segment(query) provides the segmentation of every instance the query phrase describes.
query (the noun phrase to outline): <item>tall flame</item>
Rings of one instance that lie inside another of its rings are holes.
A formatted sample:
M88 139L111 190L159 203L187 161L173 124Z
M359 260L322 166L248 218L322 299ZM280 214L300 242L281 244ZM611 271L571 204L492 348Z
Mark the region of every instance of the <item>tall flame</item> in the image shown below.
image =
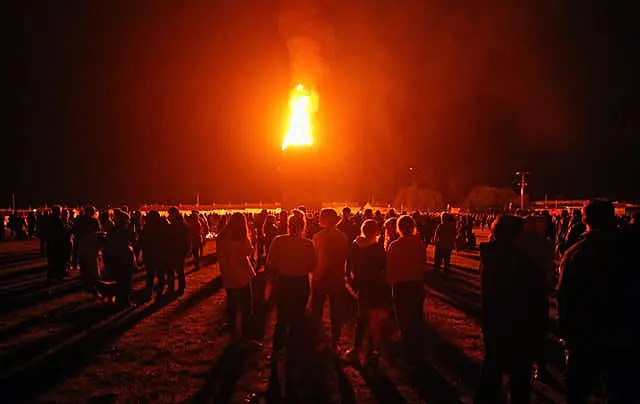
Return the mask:
M298 84L291 92L289 101L290 115L288 126L282 145L282 151L291 146L309 146L313 144L313 128L312 117L317 108L317 100L313 93L307 90L302 84Z

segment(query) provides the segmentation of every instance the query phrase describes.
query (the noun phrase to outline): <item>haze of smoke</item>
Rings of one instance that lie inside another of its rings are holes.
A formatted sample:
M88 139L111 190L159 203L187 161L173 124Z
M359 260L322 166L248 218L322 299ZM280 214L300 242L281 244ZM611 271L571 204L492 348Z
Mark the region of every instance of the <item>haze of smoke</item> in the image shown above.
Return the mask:
M326 54L331 40L330 27L322 15L316 2L311 0L291 0L281 2L281 10L278 23L280 33L286 42L290 63L290 73L292 84L301 83L308 87L315 88L320 84L327 71Z

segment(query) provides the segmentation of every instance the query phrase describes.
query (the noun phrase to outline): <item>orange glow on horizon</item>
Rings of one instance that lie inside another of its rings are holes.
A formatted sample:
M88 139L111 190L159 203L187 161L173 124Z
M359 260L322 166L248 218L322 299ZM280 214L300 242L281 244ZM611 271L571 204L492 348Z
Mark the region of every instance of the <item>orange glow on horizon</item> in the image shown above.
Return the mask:
M317 96L313 93L305 88L302 84L298 84L291 92L289 102L290 112L290 116L288 124L288 128L282 144L282 151L291 146L310 146L314 144L313 133L313 115L317 109Z

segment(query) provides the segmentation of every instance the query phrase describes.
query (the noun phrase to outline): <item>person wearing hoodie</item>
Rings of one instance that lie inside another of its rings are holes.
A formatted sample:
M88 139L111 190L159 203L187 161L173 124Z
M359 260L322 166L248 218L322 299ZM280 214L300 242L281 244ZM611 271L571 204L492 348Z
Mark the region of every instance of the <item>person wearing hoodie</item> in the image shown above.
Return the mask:
M354 348L346 354L349 360L356 360L362 351L365 334L369 331L369 346L368 359L375 364L379 356L379 350L382 333L382 327L391 306L391 289L385 279L386 259L384 247L377 240L380 231L377 222L371 219L366 219L361 226L361 235L353 242L348 257L347 272L357 293L358 305L358 315L355 333Z

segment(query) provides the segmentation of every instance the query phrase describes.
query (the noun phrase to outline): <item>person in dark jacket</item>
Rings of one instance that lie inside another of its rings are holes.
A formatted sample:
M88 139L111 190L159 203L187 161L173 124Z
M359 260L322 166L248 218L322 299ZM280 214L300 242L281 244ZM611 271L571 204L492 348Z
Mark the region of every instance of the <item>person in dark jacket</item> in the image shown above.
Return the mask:
M46 229L46 252L48 264L47 276L49 280L61 280L65 277L67 269L67 265L70 258L72 246L69 229L64 224L62 218L62 209L59 205L51 208L51 217L47 220Z
M581 239L565 253L561 266L561 277L558 295L558 306L560 333L566 344L569 355L567 366L567 402L571 404L586 403L600 376L605 376L609 404L637 402L637 393L635 385L640 375L638 369L638 343L640 335L638 291L640 287L637 261L633 247L623 233L616 229L613 204L605 201L592 201L584 207L584 215L588 230Z
M544 344L548 314L547 280L544 273L539 268L535 259L523 249L522 243L525 239L523 219L515 216L502 216L493 225L493 241L481 244L481 324L485 349L480 386L475 401L477 403L501 403L502 375L509 375L510 401L514 403L530 403L531 380L534 361L539 357Z
M370 340L368 357L375 362L378 358L383 324L392 306L392 300L391 289L386 280L386 257L384 247L376 241L380 232L376 220L366 219L361 226L361 235L353 242L348 257L347 272L358 295L358 318L355 332L354 349L347 353L348 360L355 360L361 352L365 335L368 331Z
M186 258L188 254L190 245L189 231L184 219L177 208L172 207L168 209L169 219L169 224L167 228L167 265L168 263L167 278L170 292L175 291L175 279L177 275L178 287L178 292L183 293L186 286L186 280L184 268Z
M131 296L133 281L133 272L136 266L129 221L130 219L128 213L120 209L114 209L114 225L107 233L105 245L103 251L103 259L105 267L105 273L103 280L114 283L113 291L116 302L119 306L126 307L132 304L130 300ZM103 294L103 287L99 285L98 289L99 294Z
M166 261L167 237L167 228L168 224L165 219L161 217L158 211L152 210L147 214L145 223L140 235L140 245L143 257L146 273L145 299L150 300L153 294L154 288L154 282L157 277L158 282L155 288L156 296L163 294L166 281L165 273L167 265Z
M100 231L100 226L99 222L95 216L96 210L91 206L87 206L77 220L74 230L74 245L77 249L77 258L85 290L90 293L94 293L99 278L98 267L98 258L99 244L98 235Z

